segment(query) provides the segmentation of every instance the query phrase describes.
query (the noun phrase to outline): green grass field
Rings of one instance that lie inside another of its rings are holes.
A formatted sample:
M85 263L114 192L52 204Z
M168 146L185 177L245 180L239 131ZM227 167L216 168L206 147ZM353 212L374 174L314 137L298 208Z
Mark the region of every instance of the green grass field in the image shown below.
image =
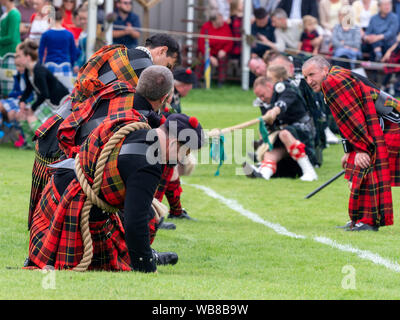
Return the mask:
M323 167L317 170L320 180L309 183L290 179L254 180L235 173L240 163L224 164L219 177L215 177L216 164L199 164L193 176L184 178L182 204L197 221L177 221L176 231L159 230L153 246L157 251L177 251L180 260L175 266L158 268L158 274L90 272L76 273L69 271L58 271L54 273L20 270L28 251L27 212L34 152L14 149L11 145L0 145L0 299L230 299L399 299L400 267L397 263L400 253L398 244L400 227L398 220L400 193L394 189L395 226L382 228L376 233L367 232L355 233L334 228L348 221L347 206L349 192L345 180L341 178L309 200L303 200L304 196L341 170L340 159L343 153L341 146L335 145L325 150ZM252 106L253 94L233 86L209 91L193 90L182 102L184 112L197 116L206 129L223 128L258 117L260 112ZM239 212L256 214L262 223L255 222ZM292 237L282 233L280 226L300 237ZM209 194L197 186L209 187L215 194Z

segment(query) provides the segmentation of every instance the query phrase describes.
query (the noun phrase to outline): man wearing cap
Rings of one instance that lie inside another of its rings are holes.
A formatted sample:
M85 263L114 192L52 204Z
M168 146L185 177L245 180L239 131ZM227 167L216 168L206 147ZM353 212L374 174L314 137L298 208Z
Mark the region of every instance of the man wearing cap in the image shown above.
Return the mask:
M194 168L193 157L190 156L185 159L189 163L180 163L176 165L166 167L163 173L154 198L157 198L161 203L165 194L170 207L168 218L172 219L174 218L195 220L189 216L186 210L182 208L181 199L182 189L180 179L180 175L190 175ZM162 114L168 118L173 112L181 113L180 98L185 96L189 93L196 81L196 77L190 68L178 67L174 69L174 94L170 103L172 110L170 110L167 106ZM163 229L175 229L175 224L163 222L159 227Z
M180 99L188 94L196 83L196 78L193 72L190 68L176 67L173 72L174 78L174 94L171 101L170 105L176 112L181 113L181 106Z
M89 227L93 245L93 256L89 266L91 270L156 272L157 265L177 263L178 257L176 253L160 254L152 250L150 246L155 236L154 220L155 216L152 206L153 197L165 165L169 163L176 163L190 151L201 148L204 142L204 134L201 126L196 118L191 118L183 114L172 114L160 128L152 129L146 125L133 131L128 131L115 145L107 159L104 168L101 172L102 180L98 197L111 207L124 211L123 225L117 214L107 209L102 210L95 206L91 208L89 218ZM51 265L56 269L73 269L79 264L84 253L83 240L78 222L87 196L87 191L81 186L82 172L85 179L91 184L96 175L91 168L95 168L105 145L123 128L137 124L137 113L132 109L108 117L95 129L82 146L75 161L79 161L79 167L70 159L61 163L43 192L40 204L36 209L30 235L28 267L41 269Z
M110 100L118 96L122 97L118 108L130 108L131 101L125 99L124 95L133 96L139 78L143 70L154 64L166 67L170 69L180 60L180 51L179 44L170 36L163 34L156 34L146 40L145 46L128 49L122 45L105 46L93 55L80 71L72 93L66 101L59 109L56 114L45 122L35 133L37 139L35 161L33 166L31 196L29 210L28 228L32 216L43 189L49 179L49 175L46 169L47 165L57 160L64 154L69 157L74 154L75 135L82 124L89 121L95 112L95 108L100 100ZM112 109L101 112L110 114Z
M343 227L352 231L378 231L380 227L393 225L393 209L391 187L400 185L400 125L400 102L381 90L368 79L341 67L333 66L322 56L314 56L305 62L302 70L306 81L315 92L322 92L344 139L345 154L342 159L342 165L345 169L345 177L349 182L351 192L348 211L351 220Z

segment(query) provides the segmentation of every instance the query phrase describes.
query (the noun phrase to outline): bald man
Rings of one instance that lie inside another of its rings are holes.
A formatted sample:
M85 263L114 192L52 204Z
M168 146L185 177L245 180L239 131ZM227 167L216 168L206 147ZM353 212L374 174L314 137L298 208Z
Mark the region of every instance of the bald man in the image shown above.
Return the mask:
M344 227L349 230L356 231L369 230L378 231L380 226L393 225L393 213L391 187L400 185L400 168L399 164L400 138L400 113L400 102L379 89L376 85L369 80L346 69L335 66L331 67L328 61L320 56L315 56L304 63L302 70L307 83L316 92L322 92L344 139L345 153L342 159L342 165L346 170L345 178L348 179L351 191L349 205L349 215L351 220Z

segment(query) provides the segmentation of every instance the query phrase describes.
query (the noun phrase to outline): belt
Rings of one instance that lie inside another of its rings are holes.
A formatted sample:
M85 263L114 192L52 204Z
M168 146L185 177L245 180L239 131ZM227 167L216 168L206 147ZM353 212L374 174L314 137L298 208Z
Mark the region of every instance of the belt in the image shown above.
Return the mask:
M80 132L82 137L86 137L104 121L106 117L105 116L94 119L92 119L85 123L80 127L81 132ZM139 113L145 117L148 117L150 113L150 111L146 110L137 110Z
M82 137L86 137L95 129L104 121L106 117L104 116L105 117L95 118L97 119L92 119L82 125L80 129L81 129L81 133L80 131Z
M130 60L130 64L134 70L143 69L144 69L152 65L153 65L151 59L147 58L139 58L141 59ZM117 80L117 75L116 77L115 73L111 70L98 77L98 78L102 83L107 84L111 83L113 81Z
M149 147L150 146L144 143L125 143L127 144L123 144L120 150L119 155L142 155L146 156Z

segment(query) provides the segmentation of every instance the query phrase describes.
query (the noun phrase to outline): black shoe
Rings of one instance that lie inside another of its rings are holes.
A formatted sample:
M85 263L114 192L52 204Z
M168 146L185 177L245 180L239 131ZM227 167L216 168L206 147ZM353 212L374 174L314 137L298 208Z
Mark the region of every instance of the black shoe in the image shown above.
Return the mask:
M185 219L190 220L197 221L197 219L195 219L189 216L185 209L183 209L181 214L180 215L176 215L170 214L168 216L169 219Z
M244 162L242 165L244 173L248 178L263 178L261 174L257 171L255 166L247 163L248 162Z
M345 229L351 229L353 221L352 223L352 221L348 221L345 225L341 226L337 226L336 228Z
M24 262L23 267L27 267L30 266L30 261L29 257L27 257Z
M366 224L359 222L361 223L357 223L354 227L349 230L354 231L373 231L377 232L379 229L379 227L375 226L373 226Z
M159 229L173 230L176 229L176 225L172 223L169 223L165 222L164 216L163 218L162 216L156 228Z
M176 225L174 223L166 222L162 221L164 222L162 222L158 225L158 229L173 230L177 229L176 228Z
M256 162L254 163L258 162L256 153L254 152L248 152L247 154L250 159L254 162Z
M178 261L178 255L174 252L157 252L156 250L152 249L153 255L156 261L156 265L175 265Z

